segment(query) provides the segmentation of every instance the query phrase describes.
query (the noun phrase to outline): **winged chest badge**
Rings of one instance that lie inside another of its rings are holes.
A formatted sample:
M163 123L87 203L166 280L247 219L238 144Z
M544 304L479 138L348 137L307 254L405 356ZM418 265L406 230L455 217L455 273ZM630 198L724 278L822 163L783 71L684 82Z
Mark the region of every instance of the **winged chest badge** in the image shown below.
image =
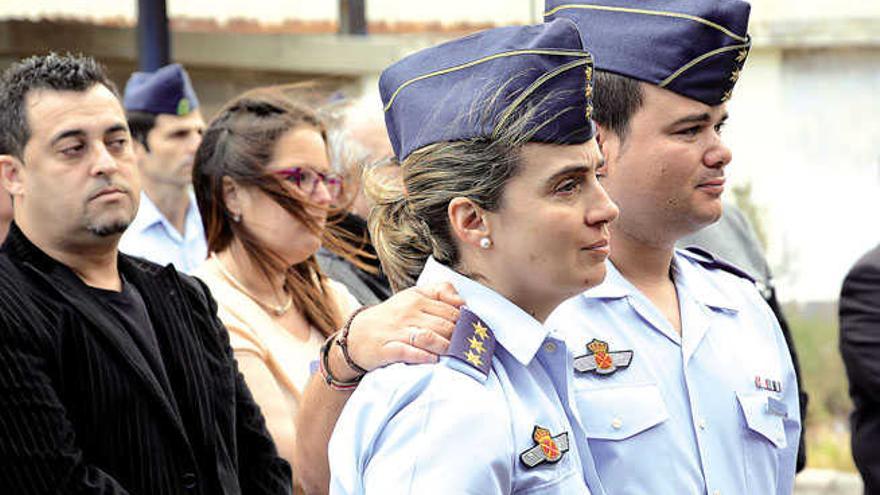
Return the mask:
M564 432L553 437L550 430L536 425L534 428L532 437L536 445L523 452L520 456L521 462L528 468L533 468L543 463L557 463L569 449L568 433Z
M586 346L589 353L575 358L573 363L576 371L584 373L593 372L600 375L608 375L613 373L620 369L628 367L632 360L634 352L630 350L614 351L609 351L609 347L607 343L597 339L593 339Z

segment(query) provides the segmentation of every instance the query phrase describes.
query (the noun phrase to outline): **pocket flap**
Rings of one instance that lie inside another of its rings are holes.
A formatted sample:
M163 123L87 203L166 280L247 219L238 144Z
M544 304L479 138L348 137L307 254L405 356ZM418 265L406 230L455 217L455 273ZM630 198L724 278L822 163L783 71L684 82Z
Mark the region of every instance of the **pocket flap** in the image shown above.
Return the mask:
M768 407L770 396L762 393L746 393L738 392L737 397L743 412L748 428L764 437L778 448L783 448L787 446L787 441L784 428L783 417L779 414L772 411Z
M584 427L588 438L611 440L620 440L628 438L648 429L668 419L668 413L657 385L647 385L624 386L594 389L582 389L577 392L577 400Z

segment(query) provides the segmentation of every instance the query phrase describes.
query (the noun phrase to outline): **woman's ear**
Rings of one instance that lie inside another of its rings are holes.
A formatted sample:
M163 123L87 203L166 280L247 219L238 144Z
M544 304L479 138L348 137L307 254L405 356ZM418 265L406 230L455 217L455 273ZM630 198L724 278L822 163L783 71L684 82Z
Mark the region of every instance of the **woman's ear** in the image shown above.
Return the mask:
M471 200L463 197L458 197L450 201L447 209L448 217L452 231L457 239L462 243L476 247L481 246L487 242L482 239L491 239L491 230L486 220L486 212Z
M224 203L228 212L233 219L240 219L242 214L241 193L241 189L235 181L227 176L222 177L222 191Z

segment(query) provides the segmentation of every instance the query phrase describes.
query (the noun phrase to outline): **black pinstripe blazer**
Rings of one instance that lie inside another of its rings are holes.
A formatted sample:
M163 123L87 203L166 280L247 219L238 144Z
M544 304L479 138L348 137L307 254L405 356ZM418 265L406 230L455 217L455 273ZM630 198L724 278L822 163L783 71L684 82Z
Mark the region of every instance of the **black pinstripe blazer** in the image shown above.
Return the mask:
M844 279L839 302L839 344L849 383L849 392L855 406L851 418L851 443L853 459L864 480L866 495L880 495L880 244L858 260Z
M216 306L206 287L195 279L142 260L119 255L120 272L141 292L153 324L167 377L157 374L153 355L142 352L132 336L68 269L42 252L13 224L0 252L0 492L14 494L46 493L217 494L291 494L290 467L278 456L260 412L236 367L225 330L216 316Z

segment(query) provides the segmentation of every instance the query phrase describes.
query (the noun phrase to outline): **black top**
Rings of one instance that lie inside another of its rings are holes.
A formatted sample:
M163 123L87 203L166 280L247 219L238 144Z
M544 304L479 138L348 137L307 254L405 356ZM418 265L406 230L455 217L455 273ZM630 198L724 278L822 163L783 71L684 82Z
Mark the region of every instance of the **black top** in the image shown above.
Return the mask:
M226 329L216 316L217 306L204 284L173 269L121 254L118 258L119 272L133 292L97 296L68 268L39 249L13 224L0 250L0 440L0 492L26 495L47 493L112 494L288 495L292 492L290 467L278 455L261 413L236 366Z
M166 374L154 328L149 316L144 300L137 288L122 276L122 291L114 291L93 287L83 284L85 288L110 310L110 314L117 320L122 330L127 332L134 341L154 372L167 393L172 395Z

